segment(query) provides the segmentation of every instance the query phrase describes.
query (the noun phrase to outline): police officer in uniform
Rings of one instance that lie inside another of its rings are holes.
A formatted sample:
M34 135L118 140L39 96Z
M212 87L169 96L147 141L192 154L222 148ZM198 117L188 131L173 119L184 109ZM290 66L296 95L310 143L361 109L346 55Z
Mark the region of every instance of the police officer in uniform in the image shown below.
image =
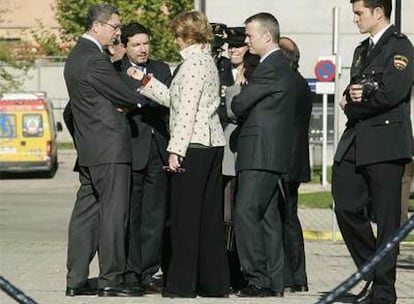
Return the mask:
M410 118L410 93L413 82L413 46L404 34L399 33L390 22L392 6L391 0L351 0L355 21L361 33L367 33L371 36L365 40L355 49L351 71L351 82L345 92L340 104L348 119L346 128L338 145L334 160L332 184L332 192L336 205L335 210L340 230L356 266L361 267L375 252L400 226L401 194L401 183L404 166L412 158L412 130ZM367 282L361 292L356 297L353 303L396 303L396 294L395 289L397 248L394 248L366 278ZM377 237L372 231L370 219L374 218L377 224Z

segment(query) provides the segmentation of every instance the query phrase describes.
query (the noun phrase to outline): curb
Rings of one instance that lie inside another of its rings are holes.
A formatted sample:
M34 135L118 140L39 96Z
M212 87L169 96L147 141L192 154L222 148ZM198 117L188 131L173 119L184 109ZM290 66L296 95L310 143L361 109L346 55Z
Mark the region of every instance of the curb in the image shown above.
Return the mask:
M332 232L324 231L307 230L303 230L303 234L304 240L309 241L343 241L343 237L339 231L334 234ZM401 244L412 245L414 245L414 236L410 234L402 241L401 240Z
M316 240L331 241L335 240L336 241L344 241L340 232L336 232L334 235L332 232L325 231L305 230L303 232L303 236L305 240Z

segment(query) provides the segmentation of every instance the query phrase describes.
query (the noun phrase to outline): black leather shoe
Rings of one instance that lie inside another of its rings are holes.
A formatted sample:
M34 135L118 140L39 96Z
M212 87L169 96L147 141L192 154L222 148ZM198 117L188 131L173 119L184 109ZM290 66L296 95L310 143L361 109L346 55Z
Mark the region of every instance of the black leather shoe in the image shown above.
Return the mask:
M250 285L238 291L236 294L239 297L267 297L272 296L272 292L271 290L267 288L263 288L259 286L255 285Z
M156 285L155 283L151 282L148 284L144 284L143 287L145 289L145 293L152 293L150 294L157 293L161 293L162 291L162 287Z
M199 291L197 292L198 296L203 297L211 297L224 298L228 298L229 296L229 291L225 292L211 292Z
M97 295L98 291L96 288L92 288L87 282L84 286L76 288L67 287L66 290L65 295L68 296L86 296Z
M280 291L272 291L272 296L275 297L284 297L284 292Z
M284 292L289 293L294 293L295 291L294 287L292 286L285 286L284 288Z
M294 292L308 292L309 290L308 286L306 285L295 285L294 287L293 285Z
M119 285L121 286L107 287L98 290L98 296L103 297L132 297L143 296L144 294L144 290L143 288L139 286L135 287L127 287L123 285Z
M172 292L165 288L163 288L162 293L162 297L173 298L194 298L198 295L194 294L179 294Z
M353 302L355 304L367 304L371 303L372 291L372 281L368 281L358 295L357 294Z

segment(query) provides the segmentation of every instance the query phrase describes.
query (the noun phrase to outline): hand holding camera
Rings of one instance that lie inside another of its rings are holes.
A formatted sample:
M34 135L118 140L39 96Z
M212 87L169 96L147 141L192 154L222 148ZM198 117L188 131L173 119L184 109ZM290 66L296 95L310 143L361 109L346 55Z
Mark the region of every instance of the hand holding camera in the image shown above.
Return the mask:
M363 90L363 86L360 84L354 84L350 86L349 91L349 95L351 99L352 102L361 102L362 100Z
M379 87L378 83L375 79L375 75L364 75L361 77L351 85L349 86L349 90L348 94L349 98L348 101L355 102L369 102L374 96Z

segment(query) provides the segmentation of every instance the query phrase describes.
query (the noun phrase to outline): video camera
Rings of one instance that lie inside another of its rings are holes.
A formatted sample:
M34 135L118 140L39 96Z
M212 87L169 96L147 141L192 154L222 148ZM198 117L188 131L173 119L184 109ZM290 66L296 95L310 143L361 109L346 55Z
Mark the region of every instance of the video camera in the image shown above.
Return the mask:
M227 28L227 25L220 23L210 23L211 26L213 31L214 36L214 40L212 46L212 51L213 55L217 55L224 51L223 46L226 41L225 40L227 36L226 32Z
M379 87L378 83L375 78L375 74L367 74L369 75L364 74L353 81L353 84L357 84L362 85L362 91L363 89L362 98L362 102L369 102L374 96Z
M223 46L226 42L230 47L240 47L246 45L245 40L245 27L229 27L222 23L209 23L212 27L213 32L214 36L214 41L212 47L212 51L213 55L218 56L223 50L224 52Z

